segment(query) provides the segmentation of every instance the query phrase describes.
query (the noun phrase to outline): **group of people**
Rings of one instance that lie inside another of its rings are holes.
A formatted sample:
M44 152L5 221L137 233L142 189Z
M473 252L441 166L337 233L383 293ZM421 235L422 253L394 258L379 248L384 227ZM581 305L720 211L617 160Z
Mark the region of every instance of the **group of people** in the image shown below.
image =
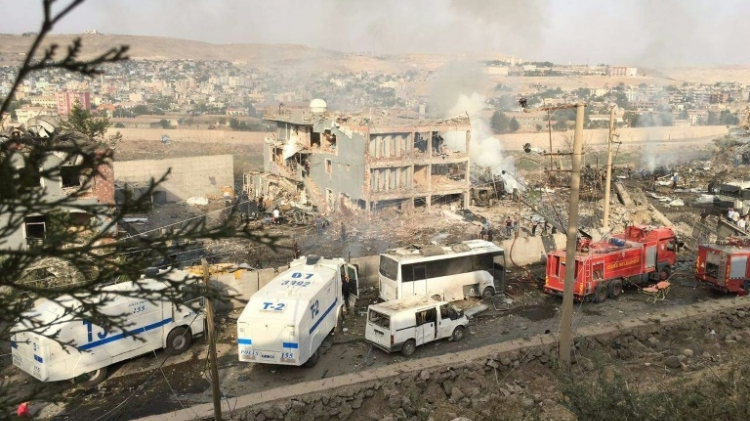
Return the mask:
M532 219L531 226L531 236L536 236L537 232L541 229L541 235L547 235L551 232L553 235L557 230L545 220L537 219ZM505 236L511 239L513 235L518 235L520 228L519 217L507 215L504 222L505 230ZM489 220L485 219L479 232L478 238L488 241L493 241L495 233Z
M726 216L728 220L738 227L738 228L743 230L747 229L750 224L750 214L742 215L738 211L733 208L729 208Z

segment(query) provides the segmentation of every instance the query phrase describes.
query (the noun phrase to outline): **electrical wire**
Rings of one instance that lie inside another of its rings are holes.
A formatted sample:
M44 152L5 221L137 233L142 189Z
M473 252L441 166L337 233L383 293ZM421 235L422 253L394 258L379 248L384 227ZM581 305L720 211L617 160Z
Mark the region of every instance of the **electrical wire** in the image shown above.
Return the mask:
M172 352L168 352L166 356L159 366L153 370L145 380L141 382L141 386L135 388L135 390L127 397L117 405L102 415L92 421L102 421L109 418L112 414L128 402L137 393L152 379L157 372L157 368L159 371L164 365L170 357L174 355ZM199 315L197 312L195 316L189 325L193 324ZM184 339L184 337L191 329L185 329L182 335Z

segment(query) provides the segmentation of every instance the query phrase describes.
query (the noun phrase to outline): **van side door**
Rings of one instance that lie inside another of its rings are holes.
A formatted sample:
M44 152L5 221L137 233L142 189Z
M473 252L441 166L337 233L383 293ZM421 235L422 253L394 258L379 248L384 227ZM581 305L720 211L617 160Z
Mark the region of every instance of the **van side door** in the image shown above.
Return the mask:
M455 322L452 317L456 313L450 305L446 303L440 306L439 308L438 333L436 339L446 338L451 336L454 328Z
M359 292L358 269L356 265L346 264L346 270L351 282L354 282L355 290L351 292L354 296L358 298L360 297Z
M418 346L435 340L437 332L437 309L435 307L427 309L419 310L416 315L417 320L416 339L416 343Z

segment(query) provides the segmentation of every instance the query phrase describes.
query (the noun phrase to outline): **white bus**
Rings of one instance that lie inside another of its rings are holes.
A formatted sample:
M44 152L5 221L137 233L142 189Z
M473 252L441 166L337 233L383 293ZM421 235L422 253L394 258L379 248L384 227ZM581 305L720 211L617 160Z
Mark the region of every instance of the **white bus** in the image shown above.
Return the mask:
M413 296L439 297L441 301L454 301L479 296L490 298L504 289L504 275L505 259L503 249L491 242L480 240L472 240L446 246L414 246L389 250L380 255L379 273L380 299L387 301Z

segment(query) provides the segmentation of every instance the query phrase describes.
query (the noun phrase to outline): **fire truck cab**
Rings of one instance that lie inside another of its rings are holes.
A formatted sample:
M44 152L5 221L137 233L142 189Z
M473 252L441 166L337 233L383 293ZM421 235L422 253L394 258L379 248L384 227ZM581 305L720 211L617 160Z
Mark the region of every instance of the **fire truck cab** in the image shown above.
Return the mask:
M722 243L699 245L696 261L695 276L697 281L708 285L713 288L729 293L742 293L747 294L750 290L750 276L748 264L750 260L750 239L744 238L730 238Z
M633 225L627 227L623 233L612 236L608 241L592 242L586 239L579 241L576 253L574 295L578 301L589 298L598 303L610 298L617 298L621 294L624 283L641 285L653 281L668 279L675 264L678 244L674 231L668 227L658 227ZM559 250L548 253L547 260L546 277L544 289L547 293L558 295L563 294L566 263L566 250Z

